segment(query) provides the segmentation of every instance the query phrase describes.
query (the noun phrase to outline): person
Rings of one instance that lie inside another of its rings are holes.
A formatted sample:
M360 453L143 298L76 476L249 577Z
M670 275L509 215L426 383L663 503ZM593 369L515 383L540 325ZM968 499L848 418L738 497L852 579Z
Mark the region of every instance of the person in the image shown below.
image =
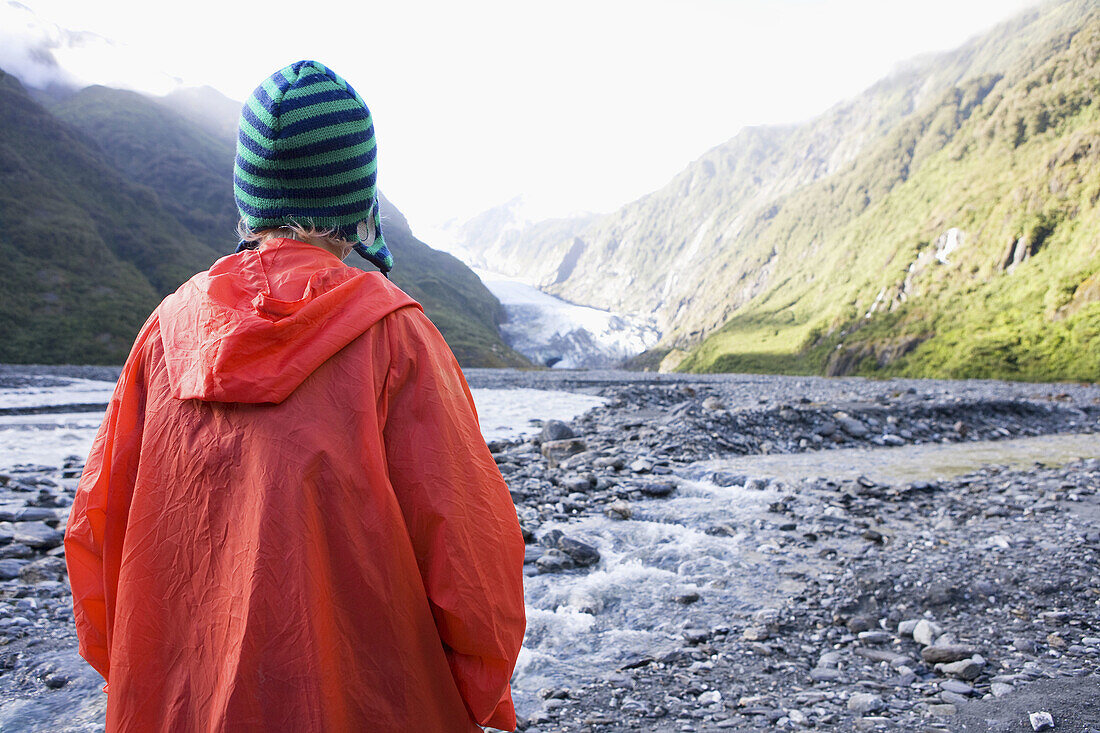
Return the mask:
M107 731L366 731L467 732L487 725L510 730L517 724L509 684L525 628L522 583L523 542L511 497L480 432L471 393L450 350L417 303L385 277L394 260L384 240L375 183L375 142L370 113L355 89L321 63L300 60L266 79L243 106L233 181L244 234L241 246L167 296L142 327L122 372L79 482L64 541L81 655L107 680ZM353 248L381 270L369 273L341 262Z

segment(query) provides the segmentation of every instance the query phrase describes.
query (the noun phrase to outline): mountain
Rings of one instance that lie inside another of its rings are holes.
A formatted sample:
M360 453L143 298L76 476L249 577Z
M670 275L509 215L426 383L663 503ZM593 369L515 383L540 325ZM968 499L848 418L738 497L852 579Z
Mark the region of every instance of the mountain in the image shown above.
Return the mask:
M120 363L125 357L139 327L160 298L193 273L208 266L219 255L177 224L153 190L128 180L99 154L93 141L56 118L32 98L13 76L0 72L0 240L0 334L0 362Z
M662 330L663 368L1029 378L1098 378L1095 309L1095 202L1090 197L1096 58L1092 47L1098 13L1095 0L1068 0L1042 5L946 54L917 59L856 97L803 125L750 128L701 157L660 190L549 242L538 229L518 235L504 248L493 235L467 246L496 253L497 270L535 274L543 288L570 301L637 315L655 315Z
M241 109L241 102L230 99L208 85L201 87L181 87L156 100L162 104L200 127L217 139L222 140L232 147L236 144L238 119Z
M515 276L526 275L531 263L531 254L570 241L598 217L594 214L589 214L544 220L531 218L525 197L519 196L503 204L491 208L463 222L450 221L444 227L453 237L452 250L474 265Z
M421 303L432 321L443 334L459 362L464 366L511 367L530 366L529 361L503 343L500 336L500 327L505 318L502 306L472 270L454 256L431 248L414 236L405 217L382 195L380 201L385 239L394 257L395 266L389 275L402 289ZM369 271L376 269L356 254L348 258L347 263Z
M3 77L4 108L0 116L0 176L4 181L0 214L6 226L0 234L0 252L10 253L20 266L1 275L0 315L8 333L0 333L0 362L121 363L141 323L159 300L191 275L235 249L237 215L232 192L231 173L236 141L223 133L231 109L234 128L240 107L209 89L157 100L132 92L98 86L51 98L49 111L33 100L12 76ZM504 317L499 303L466 266L414 238L401 214L385 201L386 236L397 261L393 279L420 301L464 366L523 366L529 363L502 343L497 326ZM33 244L45 232L63 232L68 246L92 236L99 247L71 260L57 257L62 249ZM42 277L57 286L39 293ZM57 268L65 271L65 277L48 274Z
M129 180L151 188L174 219L213 250L224 253L230 251L238 216L232 192L232 168L235 151L235 140L216 137L170 108L136 92L91 85L50 108L60 120L79 130L95 142L108 161Z

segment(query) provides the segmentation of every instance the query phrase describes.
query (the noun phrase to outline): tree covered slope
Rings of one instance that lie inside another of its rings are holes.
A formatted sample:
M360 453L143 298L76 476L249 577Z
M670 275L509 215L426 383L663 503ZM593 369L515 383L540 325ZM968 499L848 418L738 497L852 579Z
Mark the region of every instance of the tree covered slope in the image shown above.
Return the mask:
M1095 98L1100 89L1100 11L1078 26L1046 39L1004 73L973 78L926 105L844 171L786 196L767 217L758 217L749 225L753 252L772 273L766 286L679 364L683 369L889 374L914 376L1097 380L1100 376L1100 114ZM713 288L728 280L736 265L726 257L706 284Z
M131 92L97 86L59 97L48 110L33 100L11 75L0 79L0 222L0 250L13 264L0 277L0 362L120 363L138 329L157 302L193 274L235 249L237 215L232 192L233 139L224 134L232 103L210 89L200 92L201 105L184 93L162 102ZM399 224L385 231L397 259L394 279L421 302L464 366L516 366L528 363L501 341L497 325L502 317L500 304L465 265L415 239L400 214L386 202L386 219ZM194 111L198 105L211 113L204 116Z
M176 224L153 190L129 181L102 157L91 140L59 120L31 98L15 78L0 71L0 257L5 265L0 270L0 362L32 363L37 362L119 363L124 359L136 333L158 300L195 272L209 266L219 254Z

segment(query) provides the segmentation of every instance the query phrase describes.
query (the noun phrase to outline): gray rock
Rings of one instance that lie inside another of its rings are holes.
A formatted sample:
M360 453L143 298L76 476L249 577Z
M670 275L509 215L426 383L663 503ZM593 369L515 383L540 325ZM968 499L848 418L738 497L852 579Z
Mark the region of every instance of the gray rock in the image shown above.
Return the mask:
M539 558L546 553L546 549L535 545L526 545L525 548L524 565L529 564L536 563Z
M564 478L561 482L562 487L571 492L586 492L595 487L596 479L589 474L584 475L574 475Z
M865 614L862 614L851 617L845 624L846 628L853 633L858 633L874 629L876 628L877 619L873 616Z
M625 466L625 462L622 456L618 455L611 456L602 456L593 460L593 466L600 468L611 468L615 470L620 470Z
M840 670L833 668L822 668L818 667L810 671L809 675L812 680L816 682L836 682L840 681L842 676Z
M997 698L1003 697L1013 692L1015 688L1013 685L1001 682L992 682L990 686L990 691L993 696Z
M540 572L545 573L559 572L573 568L575 564L571 558L562 551L555 549L550 549L543 553L534 563Z
M1018 638L1013 641L1013 646L1016 650L1027 653L1032 654L1036 653L1038 646L1036 642L1030 639Z
M572 456L583 452L588 449L586 443L580 439L575 438L556 441L551 441L543 443L541 447L542 454L547 460L551 467L555 467L559 463Z
M633 511L631 505L627 502L623 500L616 500L606 507L605 512L606 516L612 519L623 520L629 520L633 515Z
M955 644L946 645L929 646L922 650L921 655L923 661L930 664L955 662L963 659L967 659L977 653L977 650L970 646Z
M15 542L0 547L0 559L11 558L25 559L33 557L36 553L34 549L25 544Z
M1054 722L1050 712L1040 711L1029 714L1029 720L1034 731L1039 731L1050 730L1054 728Z
M690 644L696 645L701 644L709 639L710 633L707 629L695 628L689 628L683 630L681 633L682 637Z
M30 547L47 549L60 545L64 538L63 532L54 529L39 520L29 522L16 522L13 526L13 541L24 544Z
M557 548L570 557L576 565L583 567L587 567L598 563L600 559L600 554L594 546L572 538L563 536L557 541Z
M742 639L749 641L766 641L770 636L769 630L765 626L759 625L755 625L746 628L742 634Z
M898 624L898 635L904 637L912 637L914 631L921 619L910 619L902 621Z
M944 702L952 704L959 705L966 703L969 700L967 696L947 690L945 690L940 692L940 697Z
M9 559L0 559L0 580L10 580L19 577L20 570L29 562L21 559L7 558Z
M33 521L48 521L55 522L57 519L57 514L54 509L43 507L26 507L15 512L14 520L18 522Z
M639 489L646 495L651 497L660 498L668 496L676 490L676 484L668 481L648 481L639 485Z
M881 644L888 643L894 639L893 635L888 632L880 630L861 631L858 635L858 639L863 642L869 644Z
M949 678L940 681L939 685L942 690L968 696L974 694L974 688L968 684L959 680Z
M912 634L915 641L924 646L931 646L935 641L943 632L942 627L935 622L925 619L920 619L913 629Z
M858 420L839 412L835 417L840 428L849 435L856 438L862 438L867 436L869 431L865 424Z
M564 440L576 437L575 433L567 424L562 421L553 419L545 422L542 430L540 434L540 440L544 443Z
M972 657L960 661L938 665L938 669L945 674L953 676L963 680L972 680L978 677L986 662L980 657Z
M881 697L868 693L854 693L849 698L847 704L848 710L861 714L883 710L885 708L885 704Z
M65 561L58 557L47 557L26 564L19 571L19 577L21 581L28 583L37 583L47 581L59 581L66 575L67 570Z

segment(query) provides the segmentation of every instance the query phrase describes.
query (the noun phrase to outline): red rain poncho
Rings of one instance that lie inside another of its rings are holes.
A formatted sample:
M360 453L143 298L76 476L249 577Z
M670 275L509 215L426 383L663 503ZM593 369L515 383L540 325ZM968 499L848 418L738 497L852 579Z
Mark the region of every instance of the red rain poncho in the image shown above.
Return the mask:
M523 543L511 497L479 430L470 392L449 349L414 301L378 273L363 273L313 245L284 239L220 260L163 301L144 326L121 375L80 480L65 539L81 655L109 681L108 731L361 731L430 733L479 730L475 722L511 730L516 724L509 683L525 627L522 587Z

